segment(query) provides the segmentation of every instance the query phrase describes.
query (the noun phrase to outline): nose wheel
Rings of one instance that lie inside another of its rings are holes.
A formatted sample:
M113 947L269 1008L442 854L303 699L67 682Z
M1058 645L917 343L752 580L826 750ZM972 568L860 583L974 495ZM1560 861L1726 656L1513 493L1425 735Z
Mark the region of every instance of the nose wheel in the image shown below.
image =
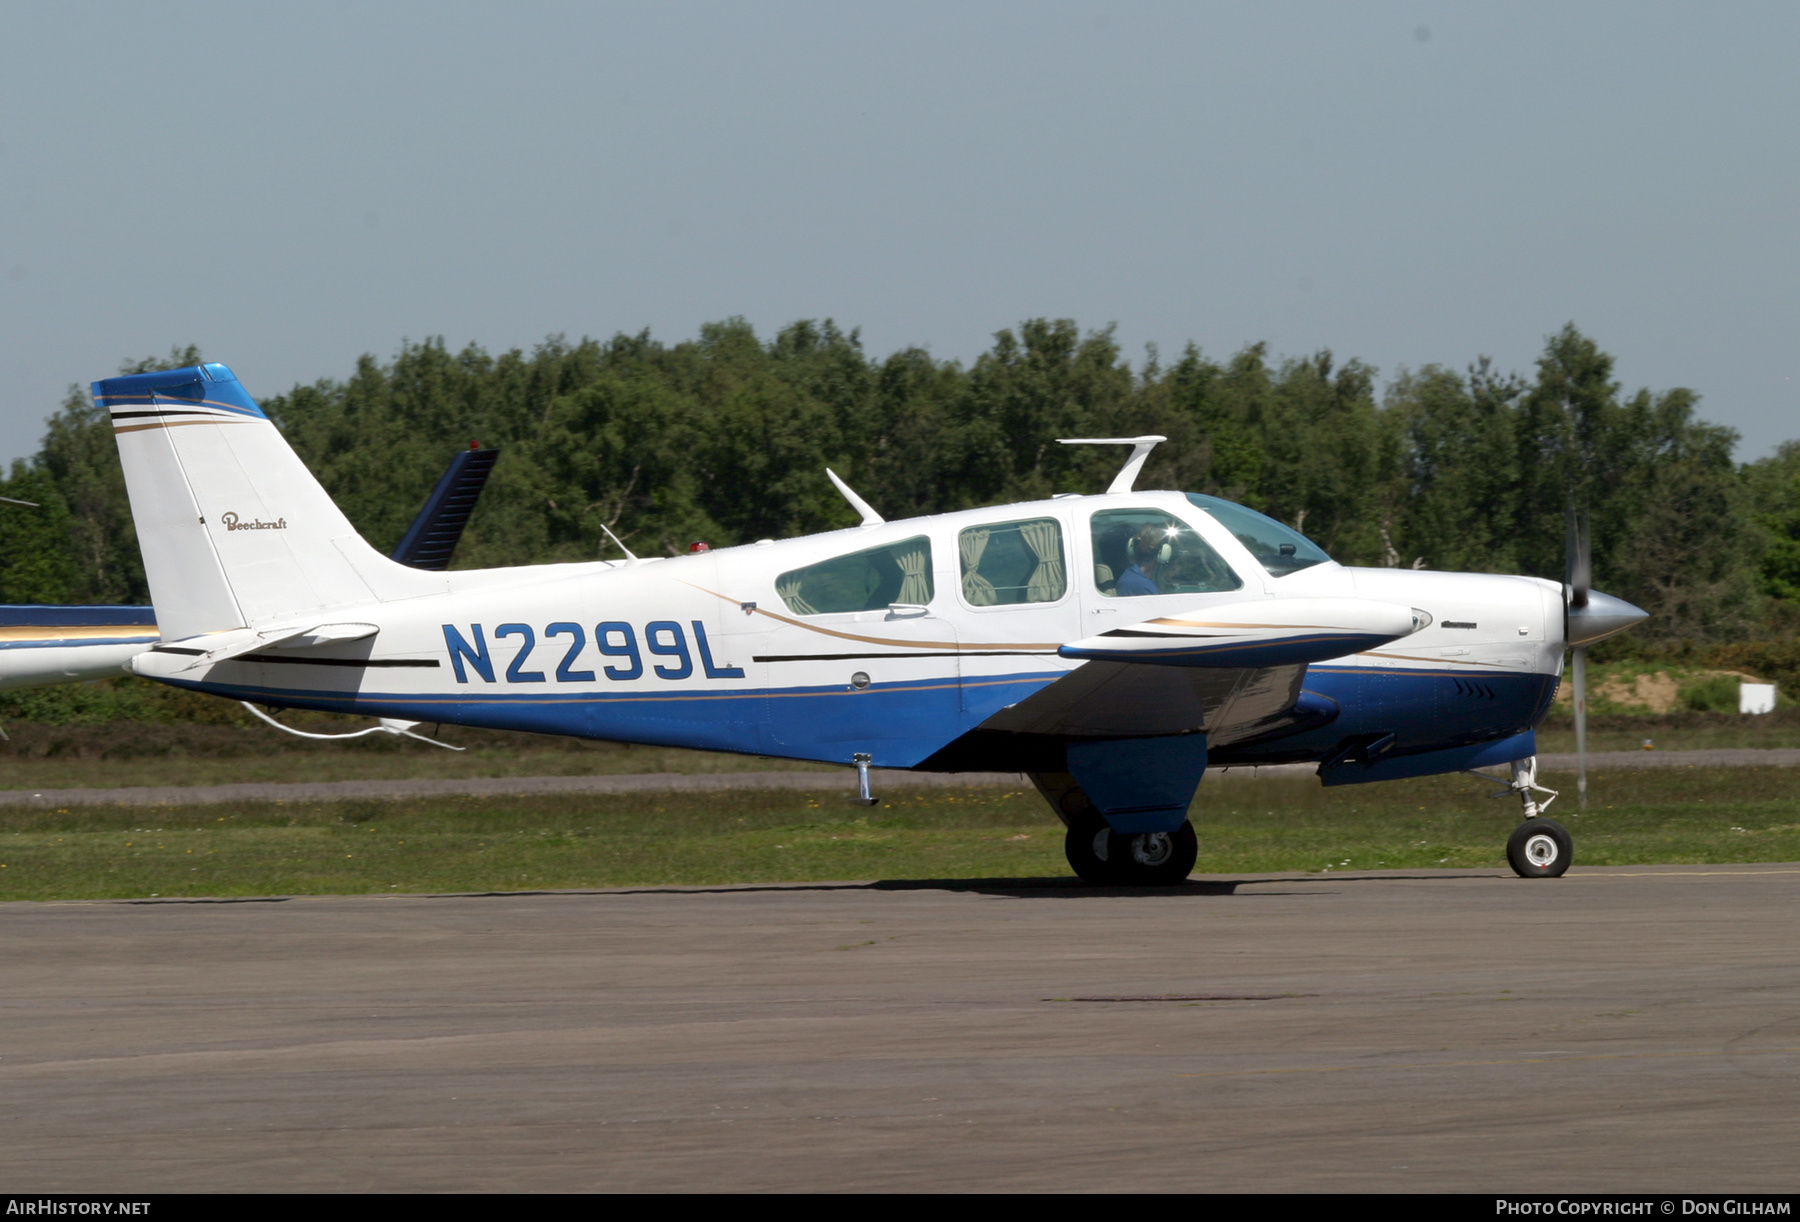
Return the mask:
M1510 836L1507 847L1508 861L1515 873L1524 878L1558 877L1567 870L1572 861L1572 837L1560 823L1545 817L1536 817L1521 823Z

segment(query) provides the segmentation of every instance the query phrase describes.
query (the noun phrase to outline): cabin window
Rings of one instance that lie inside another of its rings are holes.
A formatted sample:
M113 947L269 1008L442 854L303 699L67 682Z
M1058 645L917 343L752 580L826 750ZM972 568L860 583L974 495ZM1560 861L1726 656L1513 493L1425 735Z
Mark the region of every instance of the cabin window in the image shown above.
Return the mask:
M1095 585L1099 593L1108 597L1225 592L1242 588L1242 581L1210 545L1187 524L1165 512L1146 508L1095 512L1091 519Z
M1327 553L1296 530L1272 518L1241 505L1204 494L1187 494L1188 500L1208 513L1236 537L1272 576L1281 577L1311 566L1329 562Z
M980 525L963 530L958 537L963 600L975 607L1060 601L1067 589L1061 525L1053 518Z
M922 535L878 548L868 549L785 573L776 578L777 593L793 614L809 615L880 610L895 604L927 605L934 595L930 541Z

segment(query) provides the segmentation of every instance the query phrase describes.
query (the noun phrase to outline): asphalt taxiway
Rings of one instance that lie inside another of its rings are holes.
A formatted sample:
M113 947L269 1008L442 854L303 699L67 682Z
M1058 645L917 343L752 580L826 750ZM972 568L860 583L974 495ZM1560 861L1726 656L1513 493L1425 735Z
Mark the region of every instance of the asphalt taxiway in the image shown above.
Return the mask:
M1543 882L1478 870L1198 878L1172 892L1096 892L1056 880L631 890L479 896L0 904L0 1180L13 1192L296 1190L1162 1190L1793 1191L1800 1176L1800 865L1583 869Z

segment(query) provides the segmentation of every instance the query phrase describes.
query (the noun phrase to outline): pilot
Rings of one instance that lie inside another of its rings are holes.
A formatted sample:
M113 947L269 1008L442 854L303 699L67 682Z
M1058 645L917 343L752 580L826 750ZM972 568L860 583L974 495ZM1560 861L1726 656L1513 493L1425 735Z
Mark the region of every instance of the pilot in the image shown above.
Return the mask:
M1172 532L1167 528L1154 525L1144 525L1129 543L1132 564L1118 579L1116 590L1118 596L1158 595L1162 592L1155 578L1160 567L1168 562L1172 554Z

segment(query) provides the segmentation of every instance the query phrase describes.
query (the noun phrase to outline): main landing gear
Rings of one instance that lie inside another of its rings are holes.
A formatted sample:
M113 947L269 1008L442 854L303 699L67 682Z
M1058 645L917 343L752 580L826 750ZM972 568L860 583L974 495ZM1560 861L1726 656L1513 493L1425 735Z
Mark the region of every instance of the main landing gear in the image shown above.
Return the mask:
M1197 839L1192 824L1184 819L1173 832L1122 833L1112 830L1089 795L1069 772L1027 774L1065 825L1064 851L1069 864L1079 877L1090 884L1104 886L1174 886L1183 883L1196 865L1198 851Z
M1181 884L1192 871L1197 859L1197 839L1191 822L1184 821L1176 831L1132 834L1114 832L1097 812L1090 809L1069 819L1064 844L1066 859L1079 877L1092 884L1118 886L1171 886Z
M1512 779L1506 792L1516 792L1522 801L1524 820L1509 837L1507 848L1508 861L1515 873L1524 878L1560 877L1569 867L1573 859L1571 834L1559 823L1542 814L1558 794L1536 783L1536 756L1512 763ZM1538 792L1549 796L1540 804L1535 797Z

